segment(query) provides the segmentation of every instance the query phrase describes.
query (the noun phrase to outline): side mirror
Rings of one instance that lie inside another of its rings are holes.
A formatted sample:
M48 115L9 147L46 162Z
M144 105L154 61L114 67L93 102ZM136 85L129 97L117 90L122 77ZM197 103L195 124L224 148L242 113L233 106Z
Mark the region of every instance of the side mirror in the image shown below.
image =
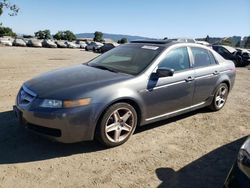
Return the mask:
M166 68L158 68L156 71L156 75L159 77L166 77L173 76L174 72L174 69Z

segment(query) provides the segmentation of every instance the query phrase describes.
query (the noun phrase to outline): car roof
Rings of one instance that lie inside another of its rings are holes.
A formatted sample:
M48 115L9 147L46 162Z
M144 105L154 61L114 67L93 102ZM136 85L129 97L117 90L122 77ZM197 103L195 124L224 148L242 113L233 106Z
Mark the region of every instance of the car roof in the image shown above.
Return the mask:
M165 48L171 46L175 44L183 43L184 42L179 42L174 40L168 39L166 40L138 40L130 41L130 43L135 44L139 44L144 45L148 44L149 45L155 45Z
M211 48L209 48L206 46L201 44L189 42L185 42L177 41L174 39L169 39L165 40L135 40L130 42L130 44L133 43L131 44L147 45L145 44L157 46L165 48L167 48L174 45L183 46L198 47L207 49L211 50Z

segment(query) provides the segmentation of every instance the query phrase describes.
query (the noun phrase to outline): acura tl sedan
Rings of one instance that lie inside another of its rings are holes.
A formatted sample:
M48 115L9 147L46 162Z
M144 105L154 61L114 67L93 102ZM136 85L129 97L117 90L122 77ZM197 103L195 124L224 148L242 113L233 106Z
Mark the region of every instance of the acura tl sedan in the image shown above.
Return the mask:
M70 143L96 139L108 147L118 146L126 142L133 133L136 127L144 125L204 107L208 107L215 112L222 109L226 102L228 95L234 84L236 70L233 62L223 58L213 50L202 45L168 40L158 40L154 41L134 41L128 44L121 45L97 57L86 64L82 64L49 72L34 78L24 83L17 96L14 110L19 122L27 128L60 142Z

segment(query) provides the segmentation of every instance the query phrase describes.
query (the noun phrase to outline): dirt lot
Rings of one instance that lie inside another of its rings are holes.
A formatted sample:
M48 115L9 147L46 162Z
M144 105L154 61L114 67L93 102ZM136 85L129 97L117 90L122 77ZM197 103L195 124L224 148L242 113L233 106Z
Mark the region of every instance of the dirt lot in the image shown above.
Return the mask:
M138 187L165 187L169 188L200 187L221 187L229 169L235 158L240 145L250 133L250 71L245 68L238 69L235 86L228 99L226 106L220 112L212 113L203 109L178 117L139 128L127 143L119 147L105 150L93 141L67 145L52 142L26 131L19 126L11 110L18 90L23 82L38 74L57 68L85 62L97 55L93 53L67 49L47 49L0 47L0 187L33 187Z

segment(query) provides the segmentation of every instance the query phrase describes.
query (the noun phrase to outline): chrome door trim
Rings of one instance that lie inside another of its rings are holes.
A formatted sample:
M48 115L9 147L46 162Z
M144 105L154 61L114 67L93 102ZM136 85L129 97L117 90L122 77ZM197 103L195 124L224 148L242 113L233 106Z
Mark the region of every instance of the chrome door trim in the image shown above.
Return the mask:
M194 105L184 108L174 111L170 112L160 115L146 119L145 121L149 121L160 118L166 116L167 116L181 112L187 110L197 107L201 106L206 103L204 102L200 102L202 103L199 103L195 105Z

